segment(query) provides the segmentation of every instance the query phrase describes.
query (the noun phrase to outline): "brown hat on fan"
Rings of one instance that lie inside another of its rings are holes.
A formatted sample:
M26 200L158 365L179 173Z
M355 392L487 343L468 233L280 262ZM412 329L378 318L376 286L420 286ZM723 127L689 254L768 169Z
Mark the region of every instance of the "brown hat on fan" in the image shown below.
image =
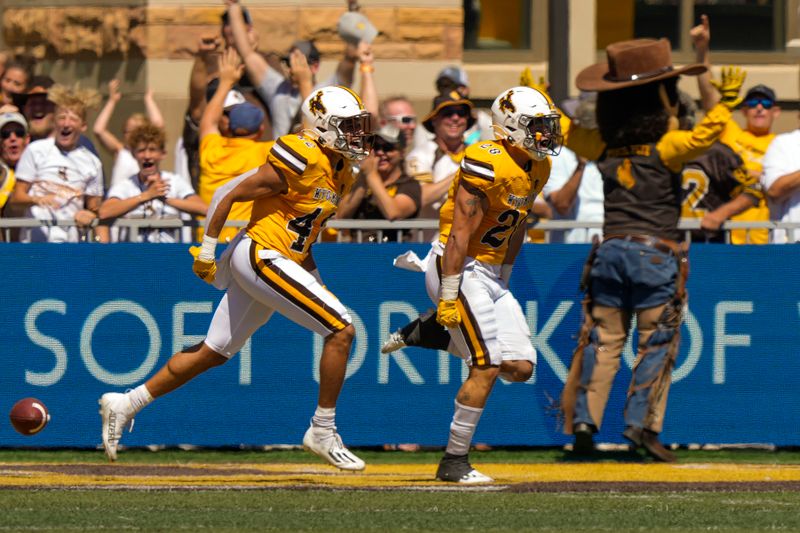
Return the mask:
M682 75L698 75L706 71L707 67L701 64L693 64L678 68L672 66L671 47L667 38L657 39L639 39L612 43L606 47L608 63L599 63L583 69L576 78L576 85L580 90L601 92L648 84L657 81Z
M463 107L467 109L467 130L472 127L476 120L473 113L474 105L469 99L462 96L461 94L454 90L444 94L439 94L433 100L432 109L430 113L423 119L422 123L427 131L434 133L433 120L443 110L448 107Z

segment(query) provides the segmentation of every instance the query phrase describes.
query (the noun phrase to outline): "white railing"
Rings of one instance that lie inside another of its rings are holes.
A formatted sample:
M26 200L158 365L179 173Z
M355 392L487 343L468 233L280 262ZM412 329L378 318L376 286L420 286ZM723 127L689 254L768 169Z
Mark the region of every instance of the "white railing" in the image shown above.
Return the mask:
M383 242L385 233L402 230L401 239L406 242L426 242L430 239L424 237L438 228L438 221L434 219L413 219L400 221L343 219L329 221L326 226L338 230L335 238L336 242ZM172 230L178 238L182 229L186 227L203 227L203 221L175 219L117 219L111 226L128 229L130 242L137 240L140 232L150 230ZM9 240L14 230L36 227L72 227L78 225L72 220L40 220L29 218L0 218L0 233L5 241ZM730 242L730 230L739 229L786 229L788 241L793 243L795 231L800 231L800 222L740 222L726 221L721 228L725 233L726 242ZM543 230L545 242L549 242L551 231L593 228L602 228L602 222L585 222L561 220L544 220L529 226L529 229ZM691 241L691 230L700 230L700 221L696 219L681 219L679 229L685 232L685 240ZM247 225L247 221L228 221L225 226L240 227ZM92 228L87 228L84 240L93 240Z

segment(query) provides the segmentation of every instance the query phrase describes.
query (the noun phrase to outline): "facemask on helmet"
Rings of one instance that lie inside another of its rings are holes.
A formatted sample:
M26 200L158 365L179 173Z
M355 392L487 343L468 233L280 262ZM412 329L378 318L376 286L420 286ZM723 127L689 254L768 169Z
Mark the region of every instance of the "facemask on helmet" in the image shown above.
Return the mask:
M316 140L322 145L341 154L346 158L352 160L362 160L369 155L372 140L370 115L365 109L359 97L349 89L336 86L328 86L314 91L301 105L307 129L303 131Z
M493 129L498 140L505 140L515 146L528 152L534 159L543 160L549 155L555 156L559 153L563 139L560 129L560 114L550 100L538 90L528 87L521 86L509 89L496 98L492 106Z

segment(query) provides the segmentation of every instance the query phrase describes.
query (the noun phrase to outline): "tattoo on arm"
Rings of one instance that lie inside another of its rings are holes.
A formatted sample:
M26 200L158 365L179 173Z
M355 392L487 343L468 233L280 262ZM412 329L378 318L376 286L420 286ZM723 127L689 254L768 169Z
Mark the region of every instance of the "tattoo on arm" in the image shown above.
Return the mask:
M467 215L470 217L474 216L478 214L478 209L482 202L485 195L483 192L478 189L473 187L468 184L464 184L464 189L472 195L469 199L466 200L466 204L468 208Z

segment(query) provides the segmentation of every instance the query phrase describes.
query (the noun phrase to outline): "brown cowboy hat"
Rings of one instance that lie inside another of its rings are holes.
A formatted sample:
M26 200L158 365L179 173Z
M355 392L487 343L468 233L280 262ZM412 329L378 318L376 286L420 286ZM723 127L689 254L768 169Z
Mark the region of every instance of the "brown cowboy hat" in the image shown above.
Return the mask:
M613 43L606 47L608 63L599 63L583 69L576 78L576 85L580 90L601 92L642 85L681 75L698 75L706 71L707 67L701 64L693 64L675 69L672 64L670 43L666 38L656 39L637 39Z
M433 120L443 109L447 107L465 106L469 109L469 114L467 118L467 129L470 129L474 124L476 120L473 114L474 106L470 100L461 96L458 92L454 90L448 93L437 95L433 100L432 110L424 119L422 123L426 130L432 133L434 132L433 124Z

